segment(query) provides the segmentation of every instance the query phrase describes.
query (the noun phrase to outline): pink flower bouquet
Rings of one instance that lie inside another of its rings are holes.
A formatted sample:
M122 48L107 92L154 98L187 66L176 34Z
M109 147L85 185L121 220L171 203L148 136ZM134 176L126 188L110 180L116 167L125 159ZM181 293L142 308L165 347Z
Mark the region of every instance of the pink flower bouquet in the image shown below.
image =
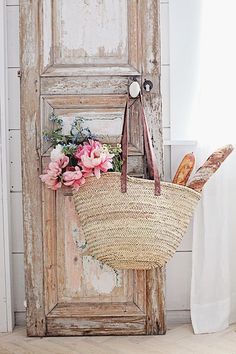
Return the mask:
M58 129L51 134L55 137L55 132L57 133L57 138L60 137L59 143L55 146L51 152L50 158L51 160L45 173L39 176L42 182L46 184L49 189L58 190L63 185L77 190L86 182L86 178L90 176L96 176L96 178L100 178L101 174L108 171L114 169L114 165L117 166L117 161L120 169L121 165L120 158L121 149L119 143L115 148L101 143L95 139L87 138L80 144L74 144L69 140L68 136L58 136ZM47 132L47 141L49 135Z

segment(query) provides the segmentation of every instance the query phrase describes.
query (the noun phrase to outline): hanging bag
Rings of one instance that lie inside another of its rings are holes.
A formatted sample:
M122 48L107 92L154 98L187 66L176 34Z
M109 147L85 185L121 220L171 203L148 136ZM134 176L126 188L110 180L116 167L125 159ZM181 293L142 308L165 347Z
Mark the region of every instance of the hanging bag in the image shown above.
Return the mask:
M144 146L150 177L154 180L141 179L127 176L128 152L128 135L129 100L127 100L125 109L121 144L122 148L122 173L110 172L102 174L100 179L90 176L79 190L73 192L75 207L78 213L87 244L87 253L116 269L148 269L163 266L174 254L181 241L189 223L195 207L201 197L199 193L187 187L167 182L161 182L158 171L143 106L141 95L139 96L144 139Z

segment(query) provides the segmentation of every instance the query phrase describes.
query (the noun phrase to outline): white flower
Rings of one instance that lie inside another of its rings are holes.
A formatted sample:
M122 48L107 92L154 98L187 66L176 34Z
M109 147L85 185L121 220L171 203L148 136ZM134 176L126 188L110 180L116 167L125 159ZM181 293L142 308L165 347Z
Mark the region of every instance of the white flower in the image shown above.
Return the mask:
M51 156L51 161L57 161L62 159L66 156L65 155L62 151L63 150L63 146L59 144L51 151L51 153L50 158Z

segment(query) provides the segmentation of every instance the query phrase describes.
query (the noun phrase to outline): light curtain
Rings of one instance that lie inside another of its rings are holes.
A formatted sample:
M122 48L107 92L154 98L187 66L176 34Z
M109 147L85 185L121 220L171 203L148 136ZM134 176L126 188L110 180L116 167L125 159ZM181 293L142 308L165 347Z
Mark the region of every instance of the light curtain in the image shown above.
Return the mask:
M236 5L235 0L227 0L223 2L219 0L170 0L170 26L171 72L172 126L172 140L197 140L197 161L199 166L205 160L214 149L227 143L231 143L236 146L236 25L235 17ZM193 328L195 333L209 333L224 329L231 323L236 321L236 171L236 152L233 152L205 187L200 204L195 214L193 226L193 250L191 296L191 315ZM178 79L182 71L184 80ZM175 113L179 108L182 114ZM191 41L188 46L187 39Z

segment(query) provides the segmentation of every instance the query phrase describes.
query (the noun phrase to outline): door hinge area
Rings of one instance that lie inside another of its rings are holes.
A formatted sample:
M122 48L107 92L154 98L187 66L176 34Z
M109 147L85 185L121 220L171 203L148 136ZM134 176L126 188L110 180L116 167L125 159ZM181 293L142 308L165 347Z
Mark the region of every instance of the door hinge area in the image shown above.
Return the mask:
M17 77L21 78L22 76L22 71L19 69L17 72Z
M24 308L27 308L27 300L24 300Z

